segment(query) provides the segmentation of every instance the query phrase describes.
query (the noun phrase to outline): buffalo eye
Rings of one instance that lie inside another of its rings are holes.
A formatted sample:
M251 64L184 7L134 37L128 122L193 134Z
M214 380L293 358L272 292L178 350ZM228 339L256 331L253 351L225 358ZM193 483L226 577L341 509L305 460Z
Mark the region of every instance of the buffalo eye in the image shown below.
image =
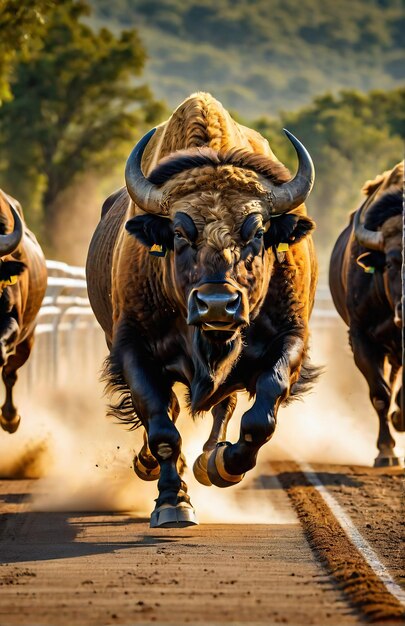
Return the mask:
M197 229L192 219L186 214L182 212L178 212L175 217L174 224L174 237L177 245L183 247L187 245L192 245L196 241L198 234Z
M253 240L258 239L262 239L264 234L264 230L262 226L262 219L260 215L255 213L247 216L242 225L240 230L240 234L242 241L248 243Z

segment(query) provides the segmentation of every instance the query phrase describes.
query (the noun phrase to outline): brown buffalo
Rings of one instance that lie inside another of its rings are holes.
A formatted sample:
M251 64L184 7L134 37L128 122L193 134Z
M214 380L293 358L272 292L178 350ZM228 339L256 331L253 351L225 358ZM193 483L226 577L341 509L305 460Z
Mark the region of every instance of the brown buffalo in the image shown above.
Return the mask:
M42 302L47 283L47 275L45 261L42 251L35 237L25 225L20 205L12 198L0 190L0 334L0 367L2 367L2 376L6 389L6 397L0 418L0 423L3 429L10 433L15 433L21 420L13 401L13 388L17 379L17 370L27 361L32 348L36 317Z
M356 364L366 379L369 387L370 399L379 417L379 430L377 444L379 453L375 461L376 466L396 465L399 461L394 452L395 442L390 432L388 417L393 393L402 361L401 338L402 319L401 284L403 210L402 199L403 163L396 166L365 185L364 190L366 198L358 210L351 215L349 224L340 235L333 250L330 263L330 289L337 310L349 328L349 338ZM392 414L392 421L397 430L405 430L401 396L403 391L399 389L396 394L397 407ZM387 361L391 367L390 377L384 375Z
M297 139L287 132L299 158L298 173L292 178L259 134L236 123L220 103L208 94L200 93L188 98L158 130L149 132L134 148L126 167L126 186L107 199L88 254L87 273L90 302L105 333L110 352L105 373L110 390L121 393L121 399L110 411L134 427L142 423L146 432L144 445L134 460L135 473L147 480L158 478L159 495L151 520L151 526L187 525L195 522L186 485L182 479L181 437L175 425L180 408L172 386L178 381L186 386L192 415L212 409L214 427L193 467L196 478L203 484L225 487L241 482L245 472L254 467L259 448L273 436L279 404L301 391L316 378L316 369L311 366L307 357L308 321L314 298L317 268L310 232L314 227L303 204L312 187L314 174L310 156ZM239 441L232 444L226 441L226 429L236 404L236 392L244 390L256 399L252 407L242 417Z

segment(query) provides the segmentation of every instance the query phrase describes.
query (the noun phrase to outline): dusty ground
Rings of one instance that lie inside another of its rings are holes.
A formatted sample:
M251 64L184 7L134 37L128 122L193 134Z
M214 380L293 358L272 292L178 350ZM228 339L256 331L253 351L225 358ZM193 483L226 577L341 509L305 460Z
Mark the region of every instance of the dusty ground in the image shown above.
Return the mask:
M135 519L128 514L33 512L29 497L41 487L39 481L19 480L0 481L1 518L0 621L1 625L74 624L82 625L159 623L164 624L200 623L287 624L291 625L364 623L362 612L355 608L311 548L287 495L275 477L294 473L291 465L279 463L237 496L242 500L256 490L258 506L273 501L284 523L252 524L202 524L194 528L174 530L150 530L147 520ZM320 475L330 490L349 513L398 581L402 578L399 557L401 479L398 472L387 471L383 473L355 467L319 466ZM319 526L325 522L320 515Z
M319 477L329 490L348 513L358 529L377 553L381 561L389 570L391 575L397 583L405 588L405 520L404 475L402 470L394 470L372 469L356 466L317 466Z
M369 621L378 622L405 622L405 597L400 588L395 589L395 574L389 572L387 577L379 552L383 551L386 557L392 555L393 571L400 577L404 562L397 559L400 545L400 510L401 494L391 489L392 506L378 496L393 485L397 486L399 476L397 471L381 474L365 470L356 474L366 476L363 482L349 468L345 469L326 467L317 471L308 467L303 472L298 464L279 464L279 479L286 490L303 526L305 534L314 553L337 586L341 589L348 603ZM363 526L369 529L373 526L381 531L366 540L363 531L358 536L359 528ZM331 495L332 490L326 486L332 482L335 492L340 495L329 503L324 500ZM366 497L376 506L370 513L362 502ZM349 515L351 527L347 534L344 529L348 508L352 511ZM385 566L390 569L391 559L385 557ZM350 488L342 499L342 486ZM381 532L382 527L387 531L384 539ZM321 492L313 486L314 479ZM381 571L384 580L379 576Z

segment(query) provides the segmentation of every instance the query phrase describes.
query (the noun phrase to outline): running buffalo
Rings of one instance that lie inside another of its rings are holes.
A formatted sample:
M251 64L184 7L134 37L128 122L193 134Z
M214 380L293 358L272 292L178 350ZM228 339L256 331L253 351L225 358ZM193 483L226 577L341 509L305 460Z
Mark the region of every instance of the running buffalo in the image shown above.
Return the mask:
M6 390L6 396L4 404L1 408L0 423L2 428L9 433L14 433L20 424L20 417L13 401L13 388L17 379L17 371L27 360L32 349L35 320L43 299L47 284L47 274L44 256L35 236L25 226L20 205L0 189L0 365Z
M349 328L349 338L355 362L368 382L370 399L379 419L379 430L377 444L379 452L374 466L398 465L399 461L394 450L395 442L390 432L389 415L391 405L394 399L397 405L390 416L394 427L401 432L405 430L401 387L398 374L401 369L402 357L401 343L402 313L401 295L402 233L403 212L402 197L403 164L401 163L366 184L364 190L366 197L360 208L351 215L350 222L337 239L331 256L329 281L333 300L338 312ZM391 368L389 376L384 375L387 362Z
M144 445L133 461L136 474L146 480L158 479L159 494L151 519L151 527L190 525L197 522L182 476L184 465L180 434L175 425L180 406L173 390L174 383L184 383L192 416L212 409L213 425L210 435L194 465L194 474L202 484L226 487L239 483L246 472L255 466L259 449L273 436L279 405L303 392L319 374L308 358L308 322L313 303L318 268L310 234L315 224L306 214L304 202L312 188L314 176L313 164L305 147L286 130L298 156L298 170L294 178L275 157L262 135L235 122L218 101L208 94L198 93L185 100L165 123L145 135L134 148L126 165L126 186L107 198L91 243L87 263L87 277L90 302L105 333L110 352L104 373L109 390L121 395L109 412L133 427L144 425ZM227 425L234 411L238 391L246 391L256 400L242 417L238 442L226 442Z

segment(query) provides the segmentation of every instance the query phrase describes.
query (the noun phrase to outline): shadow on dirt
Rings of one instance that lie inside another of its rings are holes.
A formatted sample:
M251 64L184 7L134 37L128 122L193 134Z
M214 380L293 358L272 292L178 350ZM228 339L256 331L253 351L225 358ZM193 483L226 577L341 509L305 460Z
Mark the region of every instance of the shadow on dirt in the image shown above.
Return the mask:
M179 535L174 536L165 535L155 536L143 534L139 526L150 522L146 519L135 519L127 517L123 519L114 519L114 514L104 513L23 512L0 514L0 535L2 546L0 557L0 564L25 563L32 561L44 561L66 559L110 553L126 549L142 548L170 543L182 540ZM84 539L88 531L93 537L99 535L110 536L106 527L110 527L112 535L117 526L127 526L128 541L100 540L88 541ZM100 533L94 532L94 528L100 528ZM106 515L110 516L110 520L105 520ZM104 519L96 520L101 515Z
M7 494L1 494L0 497L0 505L1 503L14 504L20 504L26 501L30 498L30 494L28 493L9 493Z
M281 485L286 484L294 486L308 487L308 483L312 480L320 481L324 486L342 486L358 488L364 483L362 481L342 473L320 472L310 472L305 475L301 472L282 472L275 475L261 475L256 478L253 484L254 488L259 489L282 489Z

